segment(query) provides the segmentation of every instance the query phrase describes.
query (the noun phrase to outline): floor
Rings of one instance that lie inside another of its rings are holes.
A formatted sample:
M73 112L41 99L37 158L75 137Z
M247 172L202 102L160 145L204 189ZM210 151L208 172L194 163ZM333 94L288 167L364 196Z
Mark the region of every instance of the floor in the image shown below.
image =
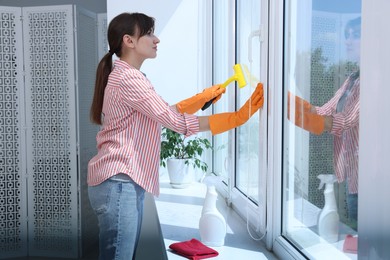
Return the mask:
M203 183L195 182L189 187L182 189L175 189L170 186L168 176L164 173L161 177L161 194L155 200L168 257L169 260L173 260L186 259L170 251L169 245L175 242L187 241L193 238L200 240L199 227L198 227L207 187ZM257 241L252 239L246 228L246 222L240 217L230 208L226 206L224 200L219 197L217 201L217 208L224 217L226 221L227 229L224 246L212 248L219 252L219 256L210 259L234 260L239 259L245 260L248 259L255 259L259 260L266 259L277 259L276 256L267 250L263 241Z

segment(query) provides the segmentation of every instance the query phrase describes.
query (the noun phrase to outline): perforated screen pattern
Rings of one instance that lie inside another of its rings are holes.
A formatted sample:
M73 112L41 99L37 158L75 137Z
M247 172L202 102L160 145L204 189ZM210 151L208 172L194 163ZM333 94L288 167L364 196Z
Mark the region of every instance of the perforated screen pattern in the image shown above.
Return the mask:
M73 15L71 6L54 6L51 7L24 8L23 12L25 66L26 70L26 96L28 136L28 172L30 176L28 182L30 193L28 198L29 206L29 250L37 255L52 252L58 254L58 252L77 252L77 168L75 122L75 98L73 28Z
M0 13L0 122L0 251L9 256L16 255L21 251L25 250L26 246L26 239L24 239L26 224L26 213L24 195L22 191L25 186L25 179L23 173L21 146L22 142L22 123L20 109L20 102L24 99L21 91L23 86L22 77L22 58L20 47L21 38L19 34L21 31L20 17L21 13L19 9L6 7L3 7Z

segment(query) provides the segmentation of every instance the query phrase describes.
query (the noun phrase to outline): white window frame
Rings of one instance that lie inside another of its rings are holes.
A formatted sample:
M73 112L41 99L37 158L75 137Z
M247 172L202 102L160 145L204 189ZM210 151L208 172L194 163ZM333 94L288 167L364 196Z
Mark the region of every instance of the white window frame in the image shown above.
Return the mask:
M282 235L282 155L283 108L283 44L284 8L284 0L274 0L269 2L269 71L268 78L270 87L268 96L269 100L268 131L268 177L267 185L268 189L267 194L267 226L266 245L267 249L272 250L276 255L282 259L305 259L299 251L286 239Z

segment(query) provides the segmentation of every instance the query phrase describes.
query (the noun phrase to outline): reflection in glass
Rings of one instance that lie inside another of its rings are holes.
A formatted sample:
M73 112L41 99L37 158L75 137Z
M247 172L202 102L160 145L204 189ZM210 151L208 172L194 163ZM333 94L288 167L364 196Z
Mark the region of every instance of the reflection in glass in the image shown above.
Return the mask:
M237 43L238 63L240 63L245 73L247 84L243 89L237 88L237 108L241 107L249 98L260 79L260 42L255 33L259 30L260 22L260 16L255 10L260 11L260 1L254 0L250 1L239 1L237 8ZM236 172L236 187L243 193L257 203L259 202L259 151L260 147L259 120L259 116L255 115L245 124L237 129ZM254 11L257 15L252 15Z
M213 30L213 82L218 83L223 83L231 76L232 70L227 65L229 62L229 56L227 52L230 48L229 33L229 2L220 0L218 1L213 1L213 18L214 16ZM229 169L231 169L232 162L232 158L229 159L229 132L223 133L213 137L213 145L217 152L212 153L214 162L213 166L213 170L216 175L220 177L224 184L228 185L229 181ZM228 86L225 94L226 98L222 99L214 105L214 113L229 111L229 105L228 101L229 93L234 90L232 86Z
M350 1L347 5L343 2L338 5L333 3L327 5L320 1L285 1L288 12L285 26L284 83L286 114L284 134L283 234L305 253L309 257L333 256L337 259L348 257L353 259L358 258L355 251L357 232L357 200L359 121L359 108L360 86L359 70L360 50L360 1Z

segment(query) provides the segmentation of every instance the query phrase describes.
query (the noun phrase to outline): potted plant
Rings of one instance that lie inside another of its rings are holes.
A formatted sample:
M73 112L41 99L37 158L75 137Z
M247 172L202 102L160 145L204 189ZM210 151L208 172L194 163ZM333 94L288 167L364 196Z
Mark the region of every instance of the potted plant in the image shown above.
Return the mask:
M160 166L167 167L171 186L175 188L184 188L190 185L194 178L194 169L199 169L203 172L207 171L208 167L207 163L202 160L201 157L204 151L212 148L211 144L208 139L197 137L185 138L185 136L167 128L163 127L162 134L160 160Z

